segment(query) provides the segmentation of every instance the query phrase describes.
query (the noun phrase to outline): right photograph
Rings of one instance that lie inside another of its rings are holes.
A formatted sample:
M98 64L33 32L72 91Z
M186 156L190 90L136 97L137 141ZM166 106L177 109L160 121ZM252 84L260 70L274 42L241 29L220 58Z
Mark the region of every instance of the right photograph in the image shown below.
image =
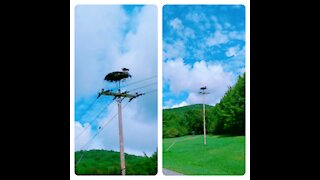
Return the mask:
M241 5L164 5L163 10L163 60L162 65L163 73L163 105L162 114L163 146L162 151L164 175L244 175L246 163L246 128L245 99L246 63L246 43L245 39L246 29L245 6Z

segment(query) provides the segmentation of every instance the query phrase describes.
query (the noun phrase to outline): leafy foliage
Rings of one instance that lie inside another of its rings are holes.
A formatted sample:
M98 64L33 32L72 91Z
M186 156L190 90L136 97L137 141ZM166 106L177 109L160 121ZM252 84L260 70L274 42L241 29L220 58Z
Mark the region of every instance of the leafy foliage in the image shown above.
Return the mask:
M230 87L221 100L213 107L206 104L206 129L207 133L214 134L241 135L245 135L245 74L238 77L238 82L232 87ZM178 137L188 135L194 135L203 133L203 112L201 104L197 104L171 109L163 109L163 137L166 138Z
M215 121L217 126L213 129L213 133L218 134L241 135L245 135L245 73L243 76L239 76L238 81L234 87L230 88L225 95L218 104L217 103L213 111L213 121Z
M91 150L87 151L79 151L75 152L75 163L77 164L75 170L77 175L121 175L120 162L120 156L119 152L103 150ZM150 157L146 156L139 156L127 154L125 152L126 168L126 175L153 175L157 174L157 151ZM79 159L83 156L80 162Z

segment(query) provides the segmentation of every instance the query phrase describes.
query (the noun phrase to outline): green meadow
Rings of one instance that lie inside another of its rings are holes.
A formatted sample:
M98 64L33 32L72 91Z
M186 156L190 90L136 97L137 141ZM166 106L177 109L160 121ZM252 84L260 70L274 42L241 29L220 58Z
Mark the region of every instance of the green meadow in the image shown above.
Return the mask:
M163 139L163 167L186 175L243 175L245 172L245 136L219 136L207 135L207 143L205 146L203 140L203 135L196 135L194 136L190 135L186 136L174 138L167 138Z

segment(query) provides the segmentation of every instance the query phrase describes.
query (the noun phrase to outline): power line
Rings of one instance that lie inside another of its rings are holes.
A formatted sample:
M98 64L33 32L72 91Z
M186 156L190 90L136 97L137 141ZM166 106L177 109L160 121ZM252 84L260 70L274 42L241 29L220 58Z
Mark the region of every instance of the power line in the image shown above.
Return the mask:
M135 82L130 83L123 86L121 87L127 87L132 85L137 84L141 82L143 82L154 78L158 76L156 75L154 75L145 79L140 80ZM119 89L117 88L112 88L111 91Z
M157 84L157 82L153 82L155 83L148 84L134 89L130 90L127 90L130 92L140 89L151 86Z
M94 119L90 121L88 126L86 126L84 130L76 137L75 136L75 140L77 140L79 136L80 137L88 128L90 124L91 126L91 122L92 123L99 118L101 114L105 111L106 111L106 108L103 107L99 113L94 117L96 118L92 118ZM106 106L108 106L114 101L112 101Z
M144 95L149 93L156 92L158 90L156 89L148 91L142 94L144 94Z
M102 124L101 130L105 128L118 114L115 114L112 118L103 125ZM123 109L126 107L129 102L127 102L123 107Z
M130 86L134 84L140 83L141 82L146 81L153 78L157 77L157 75L154 75L150 77L145 79L141 80L131 83L128 84L123 86L124 87Z
M96 136L110 123L118 114L117 113L108 121L100 128L99 128L92 138L83 146L79 149L81 150L85 148L86 147L88 148L91 144ZM84 151L83 151L80 158L79 159L77 163L76 161L76 166L80 163L83 158L84 154ZM129 102L128 102L124 105L123 109L125 109L125 108Z
M86 114L88 113L86 112L90 112L89 111L94 104L95 104L98 99L96 99L93 101L92 102L85 111L79 118L79 120Z
M117 113L108 121L100 128L98 130L94 136L83 146L82 147L81 149L80 147L80 150L84 148L84 147L88 146L89 143L92 142L95 137L109 124L118 114ZM123 109L125 109L125 108L129 102L128 102L124 105Z

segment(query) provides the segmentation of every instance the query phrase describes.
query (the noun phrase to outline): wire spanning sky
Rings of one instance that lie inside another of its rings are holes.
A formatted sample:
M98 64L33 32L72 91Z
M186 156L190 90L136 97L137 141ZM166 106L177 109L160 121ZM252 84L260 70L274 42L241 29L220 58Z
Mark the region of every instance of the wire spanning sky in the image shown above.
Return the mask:
M163 9L163 92L163 108L171 108L194 104L202 103L202 98L198 93L201 87L206 85L210 94L206 95L205 102L207 104L213 105L217 103L225 93L229 86L233 86L237 80L237 77L245 72L245 7L240 5L165 5Z
M124 99L122 105L123 128L124 140L124 149L126 153L141 155L145 154L150 155L157 150L157 56L157 6L126 5L128 6L110 5L78 5L75 10L75 138L75 150L86 149L103 149L119 151L119 140L118 117L113 118L117 113L117 105L116 101L112 101L113 97L109 96L102 96L96 100L99 90L116 89L115 83L104 81L104 77L109 73L115 71L121 71L122 68L128 68L132 77L126 81L121 83L122 91L128 90L132 93L147 93L127 103L129 99ZM97 135L88 146L84 147L96 133ZM104 127L107 122L109 124Z

